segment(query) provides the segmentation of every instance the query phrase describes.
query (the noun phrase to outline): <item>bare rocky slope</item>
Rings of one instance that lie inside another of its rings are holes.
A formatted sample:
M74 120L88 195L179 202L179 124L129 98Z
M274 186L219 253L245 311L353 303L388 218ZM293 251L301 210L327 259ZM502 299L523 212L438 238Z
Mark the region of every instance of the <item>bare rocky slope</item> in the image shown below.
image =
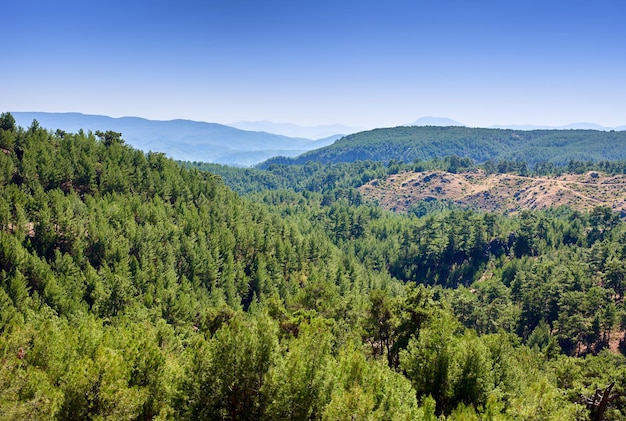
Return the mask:
M508 213L515 213L524 209L542 209L567 205L582 211L598 206L607 206L626 216L626 175L609 176L598 172L589 172L579 175L568 174L552 177L529 177L507 174L487 174L480 169L465 173L457 174L439 171L419 172L405 172L392 175L384 180L374 180L362 186L360 190L365 197L377 201L385 208L406 213L410 206L421 201L445 200L463 206L489 211Z

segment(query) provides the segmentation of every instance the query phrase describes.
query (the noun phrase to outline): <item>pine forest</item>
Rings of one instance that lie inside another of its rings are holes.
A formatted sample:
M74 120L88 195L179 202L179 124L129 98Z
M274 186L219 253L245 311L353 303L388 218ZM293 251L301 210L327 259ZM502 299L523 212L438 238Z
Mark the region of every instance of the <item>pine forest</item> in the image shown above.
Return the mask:
M503 420L626 420L626 225L620 212L600 201L590 209L565 206L492 211L434 198L413 203L404 211L387 209L360 189L364 184L409 171L504 173L521 177L592 173L602 175L626 174L626 162L601 156L589 161L575 158L537 161L537 142L529 142L530 155L519 149L500 157L479 149L470 157L457 148L447 156L420 155L376 161L370 155L354 162L276 159L252 169L191 162L177 162L158 152L144 153L125 144L123 134L108 130L70 133L33 122L28 128L18 127L10 113L0 115L0 420ZM360 137L336 142L337 149Z

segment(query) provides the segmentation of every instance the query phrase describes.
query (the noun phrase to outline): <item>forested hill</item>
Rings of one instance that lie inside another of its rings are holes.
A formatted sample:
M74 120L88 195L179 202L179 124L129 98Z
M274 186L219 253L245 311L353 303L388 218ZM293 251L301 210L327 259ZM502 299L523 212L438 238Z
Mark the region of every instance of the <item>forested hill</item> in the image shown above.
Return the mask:
M432 212L423 217L395 214L361 201L358 192L346 184L332 185L342 171L317 164L303 166L300 189L267 190L245 197L238 196L212 174L182 167L160 153L145 153L127 146L119 132L71 133L47 130L34 121L28 128L17 127L10 113L0 115L0 420L373 420L459 421L464 420L623 420L626 416L626 307L626 224L606 207L582 213L567 209L522 212L514 216L466 211ZM370 162L360 164L368 177L394 169Z
M364 160L387 162L391 160L409 162L450 156L467 157L479 163L489 160L503 160L522 161L532 165L539 162L565 163L571 160L611 160L626 159L626 131L612 132L589 130L534 130L530 131L457 127L413 126L391 128L384 128L361 132L344 137L329 146L311 151L294 158L274 158L260 165L266 167L274 163L303 164L309 161L327 163L350 162Z
M305 221L284 221L264 207L242 199L224 186L218 177L181 167L160 153L145 154L126 145L119 133L108 131L95 134L51 132L34 122L28 129L19 128L10 114L2 114L0 125L0 419L260 419L287 419L281 402L260 406L262 375L278 361L278 336L306 330L309 322L317 326L301 336L298 357L309 351L320 369L331 370L332 323L354 325L366 290L373 288L394 288L390 275L366 271ZM293 376L290 368L275 369L263 388L263 397L300 393L274 388ZM307 412L320 415L324 404L315 393L326 393L328 385L325 380L309 392ZM288 302L303 312L294 320L283 308ZM329 323L315 321L315 314L327 314ZM407 382L397 390L402 394L411 389ZM267 317L270 298L275 318ZM416 411L416 400L407 409Z

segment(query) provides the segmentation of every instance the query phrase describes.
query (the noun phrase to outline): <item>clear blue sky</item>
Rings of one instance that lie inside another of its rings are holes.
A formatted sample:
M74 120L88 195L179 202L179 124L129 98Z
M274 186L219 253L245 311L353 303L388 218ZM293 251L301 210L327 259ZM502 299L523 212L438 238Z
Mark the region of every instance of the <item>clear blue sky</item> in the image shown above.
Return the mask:
M206 1L60 0L5 0L0 3L0 37L2 41L0 111L72 111L113 116L136 116L162 120L180 118L225 123L243 120L267 120L307 125L339 123L368 128L405 124L423 116L447 117L475 127L499 124L563 124L586 121L608 126L626 125L626 0L359 0L210 0Z

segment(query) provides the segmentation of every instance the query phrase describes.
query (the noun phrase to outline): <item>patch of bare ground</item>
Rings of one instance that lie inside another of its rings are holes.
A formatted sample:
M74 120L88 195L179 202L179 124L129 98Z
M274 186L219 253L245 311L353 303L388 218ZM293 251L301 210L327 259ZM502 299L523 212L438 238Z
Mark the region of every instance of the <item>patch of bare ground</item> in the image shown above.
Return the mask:
M615 331L610 333L609 340L609 350L614 353L618 354L621 353L620 348L620 342L624 337L624 332L622 331Z
M581 211L589 210L597 206L608 206L616 212L626 213L626 175L611 176L597 172L590 172L583 174L567 174L556 177L529 177L507 174L487 174L481 170L474 170L467 173L457 174L440 171L416 172L407 172L391 175L383 180L374 180L360 187L361 193L367 198L377 201L385 208L405 213L413 204L423 200L444 200L451 201L460 205L492 212L515 213L523 209L541 209L566 205Z

